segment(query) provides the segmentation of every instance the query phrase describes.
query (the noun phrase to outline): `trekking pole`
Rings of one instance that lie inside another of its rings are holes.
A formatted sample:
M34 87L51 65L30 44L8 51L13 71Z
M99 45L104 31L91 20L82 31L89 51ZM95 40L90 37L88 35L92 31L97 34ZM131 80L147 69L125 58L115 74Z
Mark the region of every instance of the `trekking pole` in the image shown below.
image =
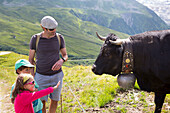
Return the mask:
M60 102L61 106L61 113L62 113L62 94L61 94L60 98L61 104Z
M84 113L86 113L84 109L77 98L76 97L71 88L68 84L67 81L66 83L74 97L78 103L81 108L82 108L83 112Z

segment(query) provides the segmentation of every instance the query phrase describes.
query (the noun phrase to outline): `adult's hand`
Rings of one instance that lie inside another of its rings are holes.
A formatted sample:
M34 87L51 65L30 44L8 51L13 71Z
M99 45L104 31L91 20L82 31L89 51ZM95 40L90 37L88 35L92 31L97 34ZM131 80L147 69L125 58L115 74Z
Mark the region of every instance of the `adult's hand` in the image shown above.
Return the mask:
M64 61L62 59L58 60L53 66L52 69L53 71L58 70L60 69L63 64Z

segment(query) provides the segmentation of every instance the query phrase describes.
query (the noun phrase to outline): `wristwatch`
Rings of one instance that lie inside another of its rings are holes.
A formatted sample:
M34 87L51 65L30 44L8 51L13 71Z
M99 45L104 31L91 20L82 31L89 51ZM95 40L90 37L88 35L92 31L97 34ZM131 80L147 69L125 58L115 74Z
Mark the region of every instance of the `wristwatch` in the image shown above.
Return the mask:
M66 59L62 57L61 57L64 62L66 61Z

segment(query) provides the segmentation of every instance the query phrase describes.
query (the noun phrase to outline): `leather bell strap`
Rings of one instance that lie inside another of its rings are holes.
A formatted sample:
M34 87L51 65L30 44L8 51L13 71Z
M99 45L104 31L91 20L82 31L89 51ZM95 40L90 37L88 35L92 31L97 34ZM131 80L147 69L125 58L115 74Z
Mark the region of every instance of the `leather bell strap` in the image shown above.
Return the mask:
M122 64L122 72L120 73L124 74L133 73L133 53L132 46L130 42L131 41L125 41L124 44L124 50Z

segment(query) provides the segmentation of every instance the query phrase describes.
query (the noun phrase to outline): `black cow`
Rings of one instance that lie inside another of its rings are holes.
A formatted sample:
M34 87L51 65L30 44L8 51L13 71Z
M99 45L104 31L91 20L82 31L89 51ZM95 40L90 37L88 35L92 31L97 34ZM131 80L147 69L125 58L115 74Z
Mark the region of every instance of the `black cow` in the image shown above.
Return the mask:
M114 76L115 76L121 73L122 69L122 59L125 48L125 44L129 44L132 48L133 56L133 74L136 76L139 87L143 90L150 92L155 92L155 105L156 103L155 113L160 113L163 105L166 94L170 94L170 30L164 30L160 31L152 31L146 32L132 36L126 39L121 39L114 34L112 33L107 36L108 37L103 37L99 36L96 32L97 35L100 39L105 41L105 42L101 48L100 53L97 58L92 68L92 70L95 74L102 75L103 73L110 74Z

